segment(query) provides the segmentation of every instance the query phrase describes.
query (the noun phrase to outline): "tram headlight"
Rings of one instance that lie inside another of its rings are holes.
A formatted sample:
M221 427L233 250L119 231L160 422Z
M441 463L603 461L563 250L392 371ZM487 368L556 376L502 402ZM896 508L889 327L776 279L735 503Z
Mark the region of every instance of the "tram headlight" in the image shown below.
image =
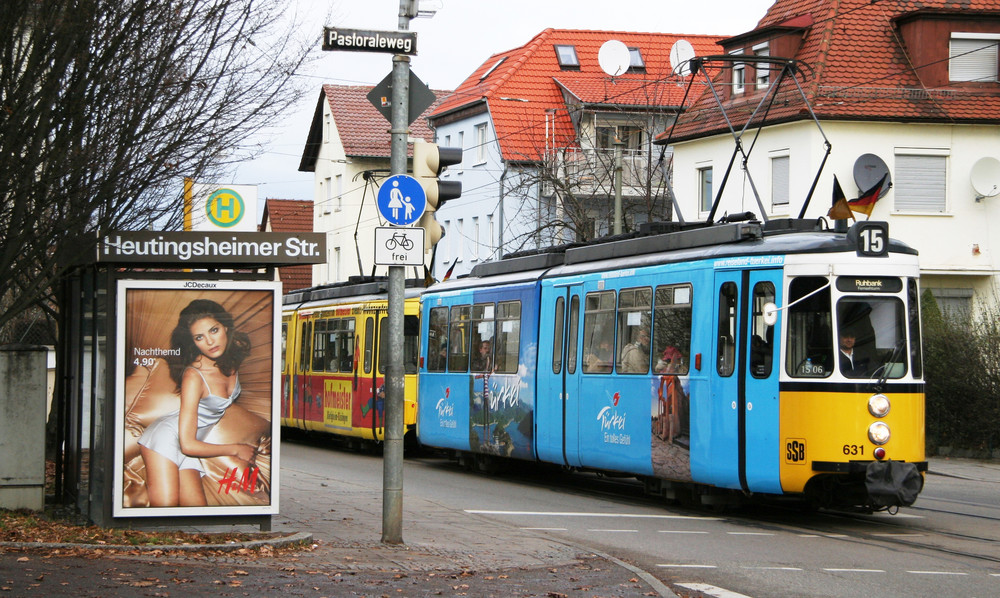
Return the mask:
M890 430L888 425L880 421L870 425L868 429L868 436L871 442L877 445L884 445L890 440Z
M868 403L868 409L871 415L881 418L888 414L890 407L890 401L886 395L879 393L869 398Z

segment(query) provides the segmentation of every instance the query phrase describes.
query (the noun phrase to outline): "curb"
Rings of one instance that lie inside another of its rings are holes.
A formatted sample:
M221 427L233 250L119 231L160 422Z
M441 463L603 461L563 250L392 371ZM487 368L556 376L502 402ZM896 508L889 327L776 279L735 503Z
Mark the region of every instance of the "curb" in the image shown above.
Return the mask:
M312 533L298 532L290 535L268 539L220 544L149 545L126 545L34 542L0 542L0 549L6 548L17 549L80 549L118 551L162 552L171 551L234 551L242 549L253 549L268 546L275 548L311 543L313 538Z

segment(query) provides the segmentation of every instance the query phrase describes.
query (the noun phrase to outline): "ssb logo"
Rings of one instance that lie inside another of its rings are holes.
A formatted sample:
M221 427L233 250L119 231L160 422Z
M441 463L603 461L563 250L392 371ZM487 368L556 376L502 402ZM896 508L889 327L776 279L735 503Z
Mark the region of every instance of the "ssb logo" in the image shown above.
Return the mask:
M239 193L231 189L223 188L216 191L209 196L206 205L206 214L209 220L215 225L222 228L229 228L239 224L245 212L245 204Z

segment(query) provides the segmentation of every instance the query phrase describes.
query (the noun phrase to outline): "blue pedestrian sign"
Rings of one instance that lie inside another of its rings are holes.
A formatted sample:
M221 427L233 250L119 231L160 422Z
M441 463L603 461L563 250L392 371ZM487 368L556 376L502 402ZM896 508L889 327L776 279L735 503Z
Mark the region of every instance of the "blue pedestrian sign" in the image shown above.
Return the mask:
M391 224L398 225L411 225L420 219L426 209L426 195L423 188L416 179L408 175L392 175L380 186L376 200L379 212L383 218Z

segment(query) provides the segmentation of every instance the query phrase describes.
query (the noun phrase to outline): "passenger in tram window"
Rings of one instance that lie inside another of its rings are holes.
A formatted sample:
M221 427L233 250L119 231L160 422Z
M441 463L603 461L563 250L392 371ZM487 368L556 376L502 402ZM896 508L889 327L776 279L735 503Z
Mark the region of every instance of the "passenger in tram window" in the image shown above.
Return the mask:
M484 340L480 343L478 352L474 357L472 367L472 371L479 372L486 372L492 370L492 345L490 340Z
M685 372L683 356L677 347L671 346L667 346L664 350L661 357L654 367L654 371L660 374L683 373Z
M623 349L621 359L621 372L626 373L645 373L649 371L650 351L650 337L648 328L642 327L638 329L632 343L627 344Z

